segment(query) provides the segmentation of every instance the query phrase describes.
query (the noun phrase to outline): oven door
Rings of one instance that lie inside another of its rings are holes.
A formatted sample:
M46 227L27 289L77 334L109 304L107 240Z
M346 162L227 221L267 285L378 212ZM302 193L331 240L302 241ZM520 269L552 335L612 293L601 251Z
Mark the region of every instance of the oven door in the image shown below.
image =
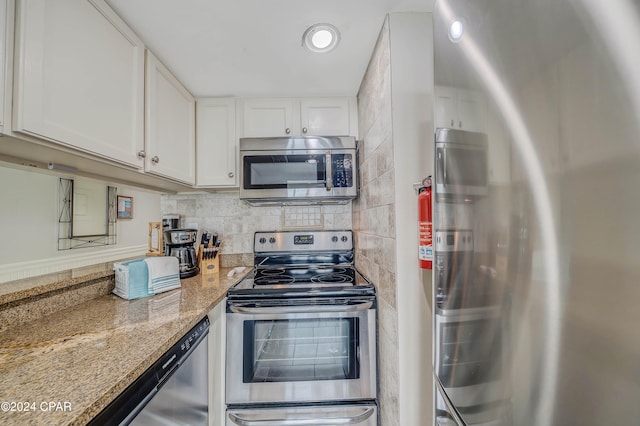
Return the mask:
M329 401L349 401L376 398L376 312L372 301L360 301L350 305L320 305L261 307L229 304L227 312L227 343L226 404L281 403L307 403Z
M260 151L241 151L241 173L240 198L250 200L287 199L341 197L353 197L357 196L356 177L356 165L355 150L351 149L335 150Z

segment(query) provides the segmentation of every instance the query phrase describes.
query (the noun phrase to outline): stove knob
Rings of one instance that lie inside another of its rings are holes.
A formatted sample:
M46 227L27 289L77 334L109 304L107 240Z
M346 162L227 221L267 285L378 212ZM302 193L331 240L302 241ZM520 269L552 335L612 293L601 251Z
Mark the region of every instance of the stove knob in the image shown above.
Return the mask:
M336 243L338 241L338 237L337 236L333 236L331 239L332 242Z
M348 241L348 237L346 236L342 236L341 239L342 242L346 242Z
M262 237L259 239L259 243L261 244L265 244L266 242L266 238Z
M274 237L270 237L269 240L270 243L272 244L276 242L276 239Z

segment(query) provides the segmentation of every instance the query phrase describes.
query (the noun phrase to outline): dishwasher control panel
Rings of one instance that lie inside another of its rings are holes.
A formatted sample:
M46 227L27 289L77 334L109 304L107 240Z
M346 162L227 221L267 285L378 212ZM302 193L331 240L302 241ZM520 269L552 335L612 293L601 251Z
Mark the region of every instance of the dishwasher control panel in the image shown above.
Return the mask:
M194 346L207 335L210 324L209 318L205 317L184 336L170 349L160 358L156 365L156 372L159 382L162 382L167 379L170 374L180 364L183 357L187 356Z

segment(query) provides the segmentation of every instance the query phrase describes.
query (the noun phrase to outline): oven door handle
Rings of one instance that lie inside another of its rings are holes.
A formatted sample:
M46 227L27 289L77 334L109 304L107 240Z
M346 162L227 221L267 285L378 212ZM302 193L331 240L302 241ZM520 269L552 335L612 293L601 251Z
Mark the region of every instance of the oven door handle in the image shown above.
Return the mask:
M372 308L373 302L371 301L366 302L353 305L336 305L326 306L322 305L302 306L289 306L267 307L249 307L233 305L230 305L229 308L232 312L242 314L277 314L300 313L312 313L335 312L351 312L362 311Z
M363 410L363 412L353 417L336 417L320 419L276 419L250 420L233 413L229 413L229 419L235 424L241 426L305 426L326 425L330 426L337 425L353 425L361 423L368 419L374 412L374 408L370 407Z

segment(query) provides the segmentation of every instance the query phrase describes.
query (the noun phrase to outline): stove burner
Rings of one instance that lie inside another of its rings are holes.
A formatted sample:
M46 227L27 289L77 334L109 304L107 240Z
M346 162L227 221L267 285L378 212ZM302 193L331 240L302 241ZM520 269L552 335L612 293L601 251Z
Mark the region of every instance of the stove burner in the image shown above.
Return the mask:
M284 269L261 269L260 271L260 275L263 276L277 276L284 275L285 271Z
M352 282L352 277L349 276L342 273L330 273L330 274L315 276L311 278L311 282L318 283L348 283Z
M294 277L288 275L284 275L284 271L280 271L282 274L264 274L261 276L254 279L254 285L264 285L285 284L290 284L295 281Z

